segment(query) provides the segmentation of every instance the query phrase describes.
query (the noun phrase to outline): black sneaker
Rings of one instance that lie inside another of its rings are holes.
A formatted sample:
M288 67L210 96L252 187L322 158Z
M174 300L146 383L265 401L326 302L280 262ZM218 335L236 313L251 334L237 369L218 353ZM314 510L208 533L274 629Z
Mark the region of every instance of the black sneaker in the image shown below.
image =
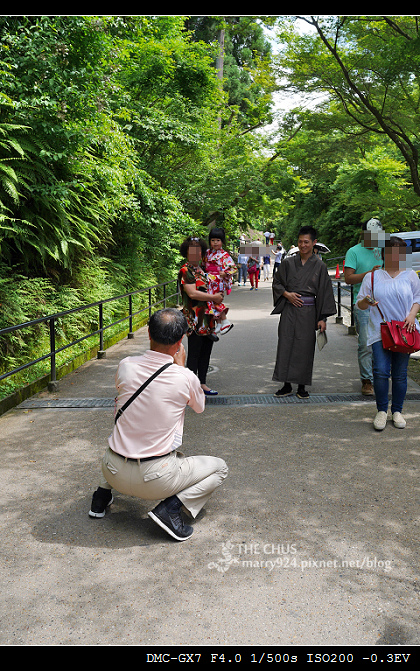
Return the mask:
M298 387L297 396L298 398L305 399L309 398L309 392L306 390L304 385L299 385Z
M193 529L190 525L185 524L181 516L180 508L176 509L171 509L166 505L165 501L161 501L153 510L148 513L149 517L155 522L171 536L178 541L183 541L189 539L193 533Z
M284 397L292 395L292 386L288 383L286 383L283 387L276 392L275 391L274 396L279 397Z
M105 516L105 512L107 507L113 502L113 498L112 491L101 487L99 487L94 493L92 499L91 508L89 512L89 516L95 518L101 518Z

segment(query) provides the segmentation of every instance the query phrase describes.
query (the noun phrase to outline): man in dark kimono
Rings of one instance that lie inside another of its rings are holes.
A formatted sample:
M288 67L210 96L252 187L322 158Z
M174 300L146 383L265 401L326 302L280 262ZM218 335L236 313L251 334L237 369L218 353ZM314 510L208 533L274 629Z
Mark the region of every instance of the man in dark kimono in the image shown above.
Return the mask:
M278 332L278 344L275 369L272 380L284 382L284 386L274 394L279 397L292 395L292 383L296 383L298 387L297 395L300 399L310 397L304 385L311 385L316 335L316 330L326 331L326 318L336 313L336 308L332 285L325 263L314 252L314 246L317 242L315 229L309 226L303 226L299 232L298 239L299 253L283 260L274 276L272 285L274 305L273 314L281 314Z

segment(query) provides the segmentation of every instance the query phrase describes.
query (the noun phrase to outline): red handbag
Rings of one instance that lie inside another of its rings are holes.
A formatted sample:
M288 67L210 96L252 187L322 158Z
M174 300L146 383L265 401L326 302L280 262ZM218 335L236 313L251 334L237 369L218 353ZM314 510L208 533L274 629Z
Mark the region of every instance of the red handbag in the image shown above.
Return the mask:
M416 328L410 333L404 325L404 321L390 320L392 321L386 321L378 304L377 307L382 318L380 326L381 330L381 336L383 348L387 350L409 354L413 353L420 350L420 334ZM374 271L371 275L372 297L373 299Z

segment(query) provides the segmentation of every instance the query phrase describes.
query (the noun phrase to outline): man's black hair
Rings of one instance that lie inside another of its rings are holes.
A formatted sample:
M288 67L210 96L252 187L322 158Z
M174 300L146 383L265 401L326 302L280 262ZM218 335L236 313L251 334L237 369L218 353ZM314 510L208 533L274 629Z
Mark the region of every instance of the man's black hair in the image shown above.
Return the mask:
M178 342L185 335L188 325L185 317L180 310L173 308L164 308L152 314L149 321L149 330L150 338L156 343L164 345L172 345Z
M298 237L301 235L308 235L311 237L312 241L316 239L317 239L317 232L315 228L311 226L307 225L308 226L304 226L299 230Z

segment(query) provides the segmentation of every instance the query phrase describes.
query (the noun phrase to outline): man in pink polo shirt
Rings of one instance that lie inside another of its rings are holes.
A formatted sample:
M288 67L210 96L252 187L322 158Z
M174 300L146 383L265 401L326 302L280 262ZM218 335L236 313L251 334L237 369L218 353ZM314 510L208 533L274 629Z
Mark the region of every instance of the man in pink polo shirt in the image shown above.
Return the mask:
M227 475L228 469L224 460L217 457L203 456L186 457L176 449L182 445L185 410L187 405L199 414L205 409L205 396L197 376L185 366L186 353L181 341L187 330L187 323L183 313L173 308L166 308L153 314L149 323L150 349L143 355L124 358L119 364L116 376L116 384L118 392L115 413L116 420L102 463L103 480L93 496L89 515L96 518L105 516L106 507L113 502L112 488L123 494L150 500L163 499L148 515L171 536L180 541L188 539L193 533L193 528L185 523L181 514L182 505L194 519L213 491L220 486ZM166 363L166 366L126 408L126 403L139 388Z

